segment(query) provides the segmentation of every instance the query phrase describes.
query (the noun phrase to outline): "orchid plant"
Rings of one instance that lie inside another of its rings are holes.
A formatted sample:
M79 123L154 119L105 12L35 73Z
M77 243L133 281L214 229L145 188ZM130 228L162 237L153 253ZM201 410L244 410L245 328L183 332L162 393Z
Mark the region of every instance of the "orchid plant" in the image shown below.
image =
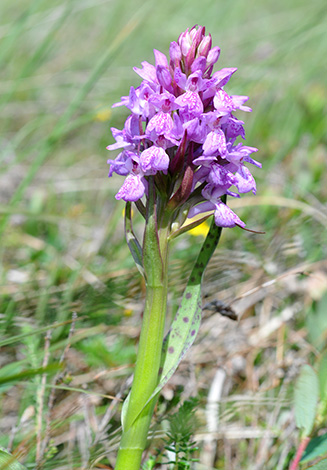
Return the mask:
M177 41L170 44L170 60L158 50L154 50L155 66L142 61L142 69L133 68L143 80L138 88L131 87L129 94L113 107L125 105L131 112L122 130L111 128L116 143L108 146L109 150L122 149L114 160L108 160L110 177L115 173L126 178L115 198L125 200L125 234L131 253L146 283L146 298L134 377L131 391L124 403L122 413L123 432L116 463L116 470L139 470L153 412L159 392L172 375L196 336L201 320L201 284L204 271L218 243L223 227L245 227L245 223L225 204L227 196L238 197L241 193L256 192L255 180L246 164L262 166L249 156L258 150L237 141L245 138L244 123L232 114L237 110L249 112L250 108L245 106L248 96L230 95L223 89L237 68L225 68L213 73L213 68L220 55L220 47L212 47L211 35L205 35L205 27L195 26L181 34ZM170 325L166 325L169 246L171 240L200 224L213 214L212 223L192 271L176 316ZM132 202L145 220L143 243L139 242L133 231L132 216Z

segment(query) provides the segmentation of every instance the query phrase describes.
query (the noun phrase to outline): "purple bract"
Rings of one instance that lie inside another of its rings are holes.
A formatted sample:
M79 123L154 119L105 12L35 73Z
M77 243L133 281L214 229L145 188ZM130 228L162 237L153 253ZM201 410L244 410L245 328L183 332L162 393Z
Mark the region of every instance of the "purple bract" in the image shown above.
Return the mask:
M143 61L141 69L134 67L135 72L144 80L138 88L131 87L129 96L124 96L114 107L124 105L131 111L122 130L111 128L116 143L108 146L109 150L122 149L115 160L107 160L110 165L109 177L115 172L127 178L115 197L127 201L137 201L147 194L148 176L153 175L159 180L161 192L163 178L169 179L167 200L174 198L177 209L187 210L189 218L207 211L214 211L216 225L224 227L246 226L238 217L221 199L223 195L239 197L239 193L256 192L255 181L245 163L262 166L249 156L258 149L235 142L239 138L245 139L244 123L233 115L235 110L252 111L244 103L248 100L247 96L230 95L223 89L237 68L224 68L212 74L213 66L219 58L220 51L218 47L211 48L212 43L211 35L205 36L205 27L194 27L181 34L177 42L172 42L170 46L170 62L161 51L154 50L155 66ZM183 196L177 197L183 186L188 187L188 193L183 192Z

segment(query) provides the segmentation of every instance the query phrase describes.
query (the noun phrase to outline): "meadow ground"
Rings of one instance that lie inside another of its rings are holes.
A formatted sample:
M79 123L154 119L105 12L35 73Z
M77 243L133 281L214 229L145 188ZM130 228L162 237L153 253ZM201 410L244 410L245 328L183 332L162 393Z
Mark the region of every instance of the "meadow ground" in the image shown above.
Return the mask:
M162 449L168 417L182 401L196 395L199 401L192 437L198 444L196 469L287 469L300 441L293 410L293 385L303 363L317 368L326 347L327 321L327 283L326 238L327 216L326 62L327 50L327 11L324 0L209 1L71 0L2 0L0 7L0 238L0 407L0 446L14 453L28 469L112 468L118 443L121 401L126 395L136 353L145 288L130 255L123 236L122 204L113 198L122 181L118 176L107 180L107 145L113 142L110 126L121 128L128 110L110 107L141 81L131 68L146 60L153 63L153 47L168 54L169 43L183 30L196 24L205 25L222 52L218 67L239 67L226 90L231 94L249 95L253 113L244 117L248 145L260 148L256 156L264 168L255 172L258 194L230 202L250 229L266 232L262 235L234 229L224 230L221 243L207 270L204 288L204 317L199 336L169 384L164 388L153 422L155 434L149 453ZM171 251L169 311L173 315L204 235L187 234L175 243ZM220 314L229 305L239 317L236 322ZM326 421L317 421L312 436L325 433Z

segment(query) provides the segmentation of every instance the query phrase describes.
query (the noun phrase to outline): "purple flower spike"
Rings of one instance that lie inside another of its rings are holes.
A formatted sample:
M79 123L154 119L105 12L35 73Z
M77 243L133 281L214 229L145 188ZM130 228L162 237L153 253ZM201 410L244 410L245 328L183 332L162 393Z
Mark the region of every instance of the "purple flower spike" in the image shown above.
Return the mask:
M128 96L124 96L113 107L125 105L131 111L122 131L112 127L112 133L116 142L108 146L108 150L121 150L117 158L107 161L110 165L109 176L115 173L126 178L115 198L127 201L136 201L148 194L147 189L149 178L154 178L156 189L170 192L164 197L172 211L172 220L179 220L179 214L188 211L188 218L206 211L212 211L217 225L224 227L244 226L245 225L221 199L225 195L236 197L243 193L256 192L255 180L246 165L251 164L260 168L261 164L249 156L258 149L244 145L239 140L245 139L244 122L233 114L238 110L248 112L252 109L245 105L249 97L241 95L230 95L224 88L236 71L235 67L223 68L213 73L213 67L220 57L220 47L212 47L211 35L205 35L205 27L195 26L181 33L178 39L170 44L169 57L154 48L155 66L144 61L141 68L133 68L143 81L137 88L131 87ZM157 204L164 211L164 205Z

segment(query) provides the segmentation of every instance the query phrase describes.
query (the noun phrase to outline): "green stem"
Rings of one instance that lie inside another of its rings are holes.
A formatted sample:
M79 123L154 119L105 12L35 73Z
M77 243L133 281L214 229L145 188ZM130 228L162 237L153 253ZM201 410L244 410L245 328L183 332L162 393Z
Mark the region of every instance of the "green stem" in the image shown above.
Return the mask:
M123 433L117 457L115 470L140 470L142 454L146 446L148 432L157 396L147 403L159 382L159 378L167 301L167 288L168 228L164 227L158 233L156 219L156 210L153 193L149 198L143 250L143 261L146 279L146 299L133 383L126 411L123 421Z

